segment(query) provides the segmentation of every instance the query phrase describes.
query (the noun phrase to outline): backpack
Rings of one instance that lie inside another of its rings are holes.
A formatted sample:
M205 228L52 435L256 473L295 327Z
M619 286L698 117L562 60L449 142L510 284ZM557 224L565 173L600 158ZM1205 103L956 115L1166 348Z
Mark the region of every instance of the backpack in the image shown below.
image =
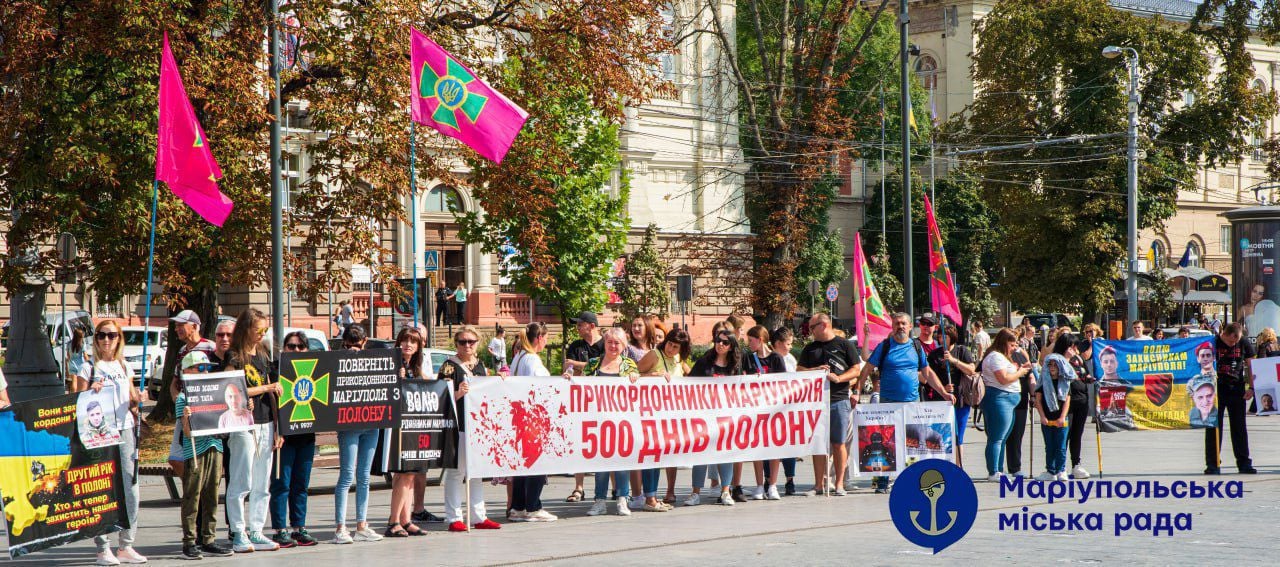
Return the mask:
M955 392L958 402L970 407L979 407L985 395L985 385L979 372L975 374L963 377L956 385ZM957 345L952 348L964 348Z
M927 366L927 358L924 354L922 347L918 339L912 339L911 342L914 348L917 357L917 361L924 361ZM882 370L888 351L892 347L887 347L880 350L880 353L876 364L874 365L878 372L882 374ZM883 345L889 343L892 339L887 337L881 344Z

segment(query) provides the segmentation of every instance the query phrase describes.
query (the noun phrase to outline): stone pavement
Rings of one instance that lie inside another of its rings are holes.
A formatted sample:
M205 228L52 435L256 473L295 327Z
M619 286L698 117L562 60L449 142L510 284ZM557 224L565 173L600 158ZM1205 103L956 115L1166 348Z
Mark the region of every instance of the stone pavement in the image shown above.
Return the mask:
M573 487L571 478L553 477L545 493L548 509L562 518L557 523L507 524L502 530L453 534L432 523L430 536L342 546L328 544L225 558L204 558L205 564L338 566L355 564L504 565L535 562L568 565L740 564L775 565L884 565L1005 563L1270 564L1280 512L1280 417L1248 418L1255 463L1261 475L1235 476L1229 440L1224 444L1224 476L1203 477L1203 435L1200 431L1134 432L1104 435L1104 478L1114 480L1244 480L1244 499L1091 499L1087 502L1001 499L996 484L977 481L980 511L970 534L937 556L902 539L890 521L886 496L871 494L866 477L854 481L861 488L845 497L790 498L741 504L731 508L710 504L663 513L633 512L632 517L586 517L590 503L566 504L563 499ZM180 540L177 505L171 504L158 479L144 479L138 549L157 565L177 565ZM1032 512L1103 513L1105 520L1102 532L1015 532L998 530L997 515L1002 512L1020 512L1024 505ZM1111 515L1117 512L1193 513L1192 530L1169 537L1135 531L1113 536ZM320 469L315 473L309 513L314 536L331 537L333 469ZM93 564L92 542L80 542L25 557L11 564L64 566ZM986 476L982 458L984 434L968 429L966 469L976 480ZM377 480L368 516L377 530L385 525L390 492ZM504 486L485 486L493 518L503 521ZM1042 439L1037 428L1028 430L1027 443L1034 437L1035 450L1024 449L1024 460L1034 453L1035 463L1043 463ZM1097 454L1091 430L1086 436L1084 461L1097 475ZM429 510L441 512L442 489L430 486L427 493ZM812 468L808 460L797 466L802 491L811 484ZM681 470L677 485L681 497L688 492L689 472ZM588 476L585 487L590 495L593 480Z

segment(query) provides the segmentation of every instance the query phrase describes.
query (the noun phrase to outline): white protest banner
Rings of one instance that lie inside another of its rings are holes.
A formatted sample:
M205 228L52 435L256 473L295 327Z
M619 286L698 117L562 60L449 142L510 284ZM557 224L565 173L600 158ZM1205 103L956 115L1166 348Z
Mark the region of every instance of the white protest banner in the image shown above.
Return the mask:
M466 462L470 478L522 475L598 472L773 459L828 453L829 447L829 388L823 372L811 372L707 378L678 378L644 377L633 383L625 377L580 377L570 380L559 377L472 377L465 404Z
M856 432L857 447L851 456L854 460L853 475L895 476L911 464L923 459L934 458L955 462L954 427L954 408L950 402L932 402L859 404L855 407L853 421Z
M1280 368L1280 358L1253 358L1250 363L1252 372L1254 376L1254 398L1257 403L1257 415L1270 415L1280 413L1280 380L1277 375ZM1192 394L1193 402L1198 402L1194 392Z

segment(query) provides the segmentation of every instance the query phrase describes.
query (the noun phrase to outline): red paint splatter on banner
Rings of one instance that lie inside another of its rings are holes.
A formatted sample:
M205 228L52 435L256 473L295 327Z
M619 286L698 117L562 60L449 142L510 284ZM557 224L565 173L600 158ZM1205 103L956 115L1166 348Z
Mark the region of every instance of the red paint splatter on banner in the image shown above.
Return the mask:
M471 412L469 418L470 434L475 436L487 459L498 467L513 471L531 468L544 455L562 456L574 453L564 423L568 413L564 404L554 400L554 394L544 389L533 389L528 392L525 400L495 400L493 406L482 404L478 410Z

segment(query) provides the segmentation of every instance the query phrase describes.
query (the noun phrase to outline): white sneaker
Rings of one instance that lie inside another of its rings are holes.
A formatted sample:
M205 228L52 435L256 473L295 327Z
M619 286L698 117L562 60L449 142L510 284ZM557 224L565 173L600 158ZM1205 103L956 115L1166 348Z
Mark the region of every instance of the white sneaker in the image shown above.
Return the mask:
M757 486L752 493L751 499L756 500L766 500L766 490L764 486Z
M700 504L700 493L692 493L683 503L684 506L696 506Z
M538 510L534 512L528 513L525 521L532 522L552 522L558 520L558 517L544 510Z
M529 515L526 511L522 510L518 510L512 509L508 515L507 520L513 522L525 522L529 521Z
M370 527L366 526L365 528L359 529L355 532L353 537L354 541L367 542L376 542L382 540L383 536L372 530Z
M336 529L332 543L335 544L350 544L354 541L350 533L344 528Z
M603 515L607 513L607 502L604 500L595 500L591 509L587 513L588 516L596 516Z
M1060 481L1067 481L1071 480L1067 472L1063 471L1063 472L1058 473L1056 479Z
M1072 478L1079 480L1086 479L1090 478L1090 474L1082 465L1077 465L1071 472Z
M1058 475L1051 472L1046 471L1036 475L1035 480L1042 481L1053 481L1058 479Z
M833 491L831 495L838 496L845 496L847 495L847 491L842 487L840 487Z
M1012 476L1014 476L1018 478L1024 478L1026 477L1026 473L1022 471L1019 471Z
M734 506L735 504L730 491L726 490L721 492L720 499L719 503L725 506Z
M231 539L232 547L234 553L251 553L255 551L255 548L246 533L241 532L233 535Z
M618 497L615 503L616 505L616 514L620 516L631 516L630 505L630 499L626 497Z
M771 500L780 500L781 497L778 491L776 486L770 485L767 490L766 499Z
M1004 477L1003 473L998 472L989 476L987 479L990 482L998 482Z
M255 551L274 551L279 549L279 544L268 538L260 532L255 532L249 535L249 540Z
M101 566L115 566L120 565L120 561L116 557L109 547L108 549L98 553L95 564Z

